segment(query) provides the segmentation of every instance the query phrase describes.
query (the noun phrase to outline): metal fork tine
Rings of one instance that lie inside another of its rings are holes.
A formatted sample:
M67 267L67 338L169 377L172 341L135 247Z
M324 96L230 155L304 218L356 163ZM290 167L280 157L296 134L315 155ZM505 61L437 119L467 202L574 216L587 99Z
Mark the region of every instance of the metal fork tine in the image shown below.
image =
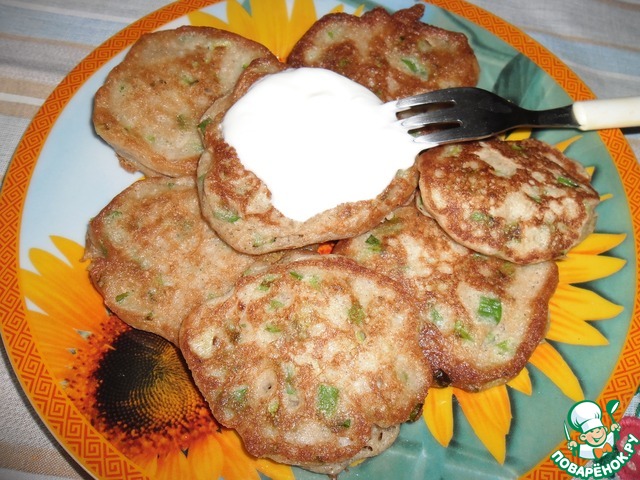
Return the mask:
M468 140L471 138L477 140L491 136L490 134L480 134L482 133L471 134L462 127L453 127L450 128L434 131L418 136L414 137L413 141L417 143L424 144L424 149L435 147L441 145Z
M451 110L450 107L436 110L407 117L401 121L401 125L409 130L436 124L455 124L461 122L461 118L463 118L458 110Z
M456 102L451 97L452 93L452 89L443 89L400 99L396 103L396 107L398 110L402 110L417 106L441 103L452 103Z

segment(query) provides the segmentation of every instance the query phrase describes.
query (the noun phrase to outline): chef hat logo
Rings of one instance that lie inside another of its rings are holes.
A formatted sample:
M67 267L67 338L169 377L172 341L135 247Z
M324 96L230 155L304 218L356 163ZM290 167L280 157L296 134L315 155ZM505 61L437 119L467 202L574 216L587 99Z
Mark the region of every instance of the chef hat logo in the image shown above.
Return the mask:
M585 400L574 405L569 412L567 418L568 422L572 427L573 429L582 433L586 433L593 429L603 427L602 418L602 410L596 402Z

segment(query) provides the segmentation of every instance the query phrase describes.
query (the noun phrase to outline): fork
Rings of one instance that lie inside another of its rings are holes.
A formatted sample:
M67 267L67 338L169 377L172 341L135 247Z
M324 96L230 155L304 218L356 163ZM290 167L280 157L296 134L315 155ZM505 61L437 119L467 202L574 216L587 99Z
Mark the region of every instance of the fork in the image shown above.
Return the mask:
M602 129L640 126L640 97L633 97L613 99L580 101L562 107L546 110L528 110L489 91L473 87L458 87L440 90L401 99L395 103L396 111L402 114L411 114L399 119L401 126L414 135L414 141L422 143L428 148L444 144L486 138L516 128L526 127L533 128L572 128L585 131Z

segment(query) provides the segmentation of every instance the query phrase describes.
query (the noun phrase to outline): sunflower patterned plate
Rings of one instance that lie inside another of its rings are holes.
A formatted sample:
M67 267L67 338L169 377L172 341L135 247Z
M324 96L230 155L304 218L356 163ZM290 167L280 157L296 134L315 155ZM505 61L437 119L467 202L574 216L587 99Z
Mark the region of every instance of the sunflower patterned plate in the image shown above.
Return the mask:
M72 71L47 100L27 130L5 178L0 204L2 221L0 318L5 346L21 384L42 419L64 447L90 474L102 479L164 478L169 479L318 479L327 477L248 456L235 433L216 424L174 347L155 336L129 328L105 310L99 295L92 289L82 258L87 221L137 177L121 170L112 151L91 131L92 96L129 46L145 32L190 23L228 29L265 44L282 59L315 19L331 10L359 14L375 5L374 1L337 3L318 0L232 0L216 3L205 0L181 0L138 21L99 47ZM432 389L426 400L423 419L403 426L398 442L380 456L351 467L339 478L423 479L428 478L560 478L565 474L548 459L552 451L566 448L562 424L571 405L585 397L603 404L614 398L627 405L640 380L640 319L636 297L637 250L635 244L640 228L640 171L631 150L619 131L579 133L564 130L532 133L591 168L594 186L602 195L596 232L559 262L560 284L551 302L551 324L546 338L521 374L508 384L472 395L452 388ZM537 43L498 18L461 0L430 0L423 21L467 34L482 67L480 86L517 100L526 108L541 109L593 97L586 87L569 69ZM410 0L386 0L379 3L392 11L412 5ZM533 132L516 131L510 137L527 137Z

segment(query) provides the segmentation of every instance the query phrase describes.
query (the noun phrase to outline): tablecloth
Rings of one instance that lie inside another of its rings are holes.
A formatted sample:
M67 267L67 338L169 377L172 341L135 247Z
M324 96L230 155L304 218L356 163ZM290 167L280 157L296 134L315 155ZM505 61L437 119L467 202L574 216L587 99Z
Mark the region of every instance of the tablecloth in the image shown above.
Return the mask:
M165 4L163 0L0 0L0 180L4 175L13 153L30 121L47 97L68 72L94 48L130 23ZM601 98L640 95L640 0L474 0L470 2L496 14L519 28L542 44L562 60ZM43 425L23 394L9 364L6 353L2 348L0 358L0 479L62 478L69 479L90 478L56 442ZM636 156L640 158L640 129L629 129L624 132ZM638 402L635 398L628 410L634 410Z

